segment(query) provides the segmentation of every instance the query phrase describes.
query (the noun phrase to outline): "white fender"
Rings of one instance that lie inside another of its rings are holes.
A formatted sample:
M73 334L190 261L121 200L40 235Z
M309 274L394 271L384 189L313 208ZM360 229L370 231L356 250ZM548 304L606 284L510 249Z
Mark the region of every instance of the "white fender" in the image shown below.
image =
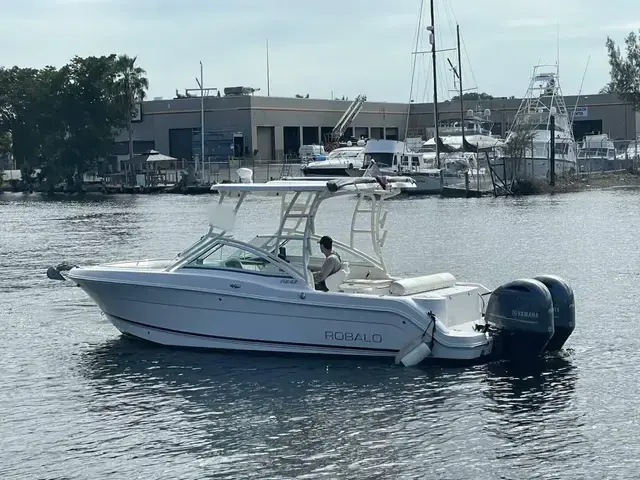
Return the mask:
M402 363L404 366L409 367L417 365L430 355L431 351L429 347L424 341L424 335L422 334L410 342L398 352L395 358L395 363L397 364Z

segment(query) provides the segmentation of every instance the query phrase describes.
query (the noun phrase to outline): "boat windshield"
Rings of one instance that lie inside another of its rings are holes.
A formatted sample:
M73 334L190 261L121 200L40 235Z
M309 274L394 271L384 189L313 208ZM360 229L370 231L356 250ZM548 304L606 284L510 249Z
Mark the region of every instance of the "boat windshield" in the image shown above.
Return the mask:
M361 150L356 151L352 150L344 151L339 151L335 150L329 154L327 158L328 160L331 159L335 159L354 158L358 157L361 153Z
M587 148L579 151L578 156L580 158L605 157L609 157L613 158L615 155L614 149L600 148Z
M220 242L211 249L202 254L187 264L184 268L215 269L220 269L241 270L271 276L279 276L290 277L291 275L283 270L274 262L266 256L263 256L244 249L239 246Z
M374 160L380 167L382 164L389 165L393 165L393 160L394 154L386 152L387 153L369 153L365 154L365 165L369 165L371 160Z

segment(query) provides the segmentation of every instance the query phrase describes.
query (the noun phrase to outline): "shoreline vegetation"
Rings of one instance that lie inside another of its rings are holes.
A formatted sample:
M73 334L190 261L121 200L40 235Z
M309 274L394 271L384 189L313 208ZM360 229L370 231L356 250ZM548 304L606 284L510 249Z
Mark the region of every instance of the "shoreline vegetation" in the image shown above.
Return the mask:
M135 194L147 195L152 194L216 194L215 185L179 185L168 187L138 187L112 186L96 182L79 185L70 188L65 185L59 185L53 190L47 185L29 185L19 181L11 181L0 184L0 193L11 193L42 194L53 197L79 197L87 195L102 195ZM556 186L550 186L547 180L528 180L516 182L513 187L511 196L551 195L624 187L640 187L640 174L624 171L590 173L577 176L556 178ZM483 197L494 197L493 191L484 191Z

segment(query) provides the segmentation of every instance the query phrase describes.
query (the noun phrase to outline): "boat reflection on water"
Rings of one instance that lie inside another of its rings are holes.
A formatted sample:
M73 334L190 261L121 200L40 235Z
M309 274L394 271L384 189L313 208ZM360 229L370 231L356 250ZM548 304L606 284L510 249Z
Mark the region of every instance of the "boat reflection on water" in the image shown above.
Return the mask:
M508 412L512 413L516 422L518 414L526 414L527 419L531 419L531 414L539 413L543 414L557 411L566 408L571 402L574 392L577 379L577 368L573 365L569 352L565 351L560 354L550 354L531 364L527 365L504 362L494 362L486 365L487 375L485 381L488 387L485 392L491 401L488 407L490 411L502 414Z
M78 369L87 380L90 411L100 422L100 429L116 439L113 447L125 451L140 434L154 450L154 455L185 455L206 467L207 474L230 475L252 478L250 472L295 478L312 468L348 469L365 460L370 471L387 479L420 474L437 476L444 467L456 478L477 478L488 450L509 457L514 450L536 447L538 434L526 432L552 421L554 425L547 428L573 430L580 428L572 411L561 415L565 403L571 403L577 373L569 360L553 360L533 378L514 376L500 363L457 368L437 367L405 369L388 363L384 359L327 357L173 349L121 336L82 353ZM482 452L469 451L469 443L483 445ZM465 434L468 442L458 441ZM503 449L505 441L512 445Z
M560 354L550 354L527 367L501 362L487 363L484 393L487 399L485 410L487 432L502 444L502 448L496 449L496 458L503 460L507 467L513 468L513 474L517 476L527 469L534 468L539 475L548 466L576 462L577 469L586 468L586 459L567 454L577 444L583 444L577 450L584 452L591 441L584 437L585 423L576 406L575 392L579 369L574 364L569 351Z

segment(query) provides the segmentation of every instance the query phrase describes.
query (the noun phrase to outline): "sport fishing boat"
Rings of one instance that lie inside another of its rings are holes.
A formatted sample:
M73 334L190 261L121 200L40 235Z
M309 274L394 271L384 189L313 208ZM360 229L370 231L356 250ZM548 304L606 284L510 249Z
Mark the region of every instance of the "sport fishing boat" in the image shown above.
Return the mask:
M262 183L251 183L247 175L244 183L215 185L219 195L207 233L177 256L164 260L138 260L71 268L62 275L61 269L49 268L48 277L69 279L83 289L121 333L167 346L253 351L388 357L407 366L433 360L472 361L497 358L527 359L561 348L574 329L574 299L572 289L560 278L548 276L512 281L492 291L478 283L460 282L449 272L435 272L407 278L390 274L381 251L386 237L385 200L416 184L409 177L311 178L288 178ZM333 250L341 256L341 269L325 280L328 291L315 290L313 272L319 269L325 259L316 253L319 236L315 230L317 213L324 200L356 196L352 202L351 227L345 239L334 239ZM279 196L279 224L276 231L240 241L232 233L244 202L249 195ZM365 246L374 253L365 253Z
M553 166L555 174L559 176L575 173L577 164L577 147L574 137L570 118L560 84L557 65L539 65L534 67L533 75L526 93L515 116L511 129L506 138L505 143L498 151L498 163L503 166L506 179L549 179L551 171L551 140L553 139L554 162ZM516 145L526 141L527 146L516 147L514 151L509 152L507 146L511 144Z

